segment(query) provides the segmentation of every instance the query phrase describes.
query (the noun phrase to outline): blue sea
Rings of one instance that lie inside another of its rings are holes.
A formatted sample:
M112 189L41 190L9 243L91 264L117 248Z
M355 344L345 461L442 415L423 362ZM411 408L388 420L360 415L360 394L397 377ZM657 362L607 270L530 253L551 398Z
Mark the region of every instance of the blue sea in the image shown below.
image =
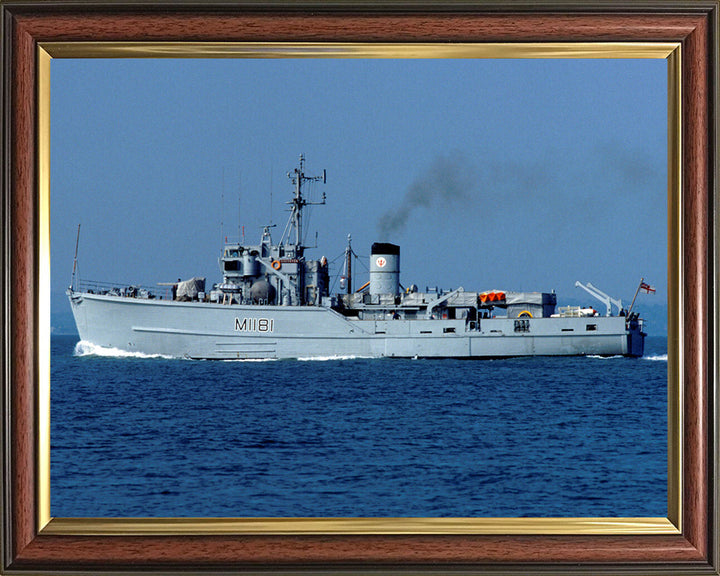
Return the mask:
M468 360L345 359L263 361L203 361L122 355L99 355L92 347L78 346L76 336L51 337L51 515L61 517L489 517L667 516L667 340L648 337L645 358L599 357Z

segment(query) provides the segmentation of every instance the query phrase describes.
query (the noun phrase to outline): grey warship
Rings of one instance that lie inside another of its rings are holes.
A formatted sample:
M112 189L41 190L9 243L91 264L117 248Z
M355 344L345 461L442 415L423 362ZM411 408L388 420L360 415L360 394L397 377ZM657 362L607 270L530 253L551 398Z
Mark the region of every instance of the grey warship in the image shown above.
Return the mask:
M493 358L531 356L620 355L638 357L643 355L645 334L640 316L592 285L575 283L607 306L603 316L592 308L558 307L555 292L472 291L463 289L419 291L414 284L404 288L400 282L400 246L386 242L373 243L369 260L369 280L355 291L352 287L352 248L348 237L339 293L331 294L328 259L307 259L303 242L303 211L310 204L325 204L325 193L320 202L310 202L302 193L306 182L326 182L326 175L306 176L304 156L300 156L299 166L287 174L293 186L289 218L279 243L273 243L270 226L264 228L258 244L226 243L220 259L222 280L206 290L204 277L170 284L172 293L163 297L155 294L156 290L135 286L116 287L79 281L74 270L67 293L80 339L95 346L145 354L198 359L235 360L368 357L431 358Z

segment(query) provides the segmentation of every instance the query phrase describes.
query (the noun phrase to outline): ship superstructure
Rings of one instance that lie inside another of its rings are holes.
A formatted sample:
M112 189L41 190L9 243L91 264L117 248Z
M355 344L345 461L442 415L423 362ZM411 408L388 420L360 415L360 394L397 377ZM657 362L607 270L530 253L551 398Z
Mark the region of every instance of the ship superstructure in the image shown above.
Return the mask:
M209 301L227 304L300 306L321 304L321 298L328 294L328 271L327 260L306 260L305 255L306 247L303 243L303 208L313 204L325 204L325 194L320 202L310 202L303 195L303 186L306 182L327 181L324 170L322 176L307 176L304 171L305 158L301 155L298 168L287 174L294 186L293 198L286 203L290 205L290 216L279 244L273 244L270 225L264 228L259 245L226 244L221 258L223 277L223 282L211 291Z
M264 228L258 244L226 243L220 259L223 280L206 290L204 277L170 284L171 292L168 297L157 297L151 289L130 286L122 288L81 285L75 276L67 291L81 340L103 347L190 358L233 359L335 357L444 357L473 358L541 355L615 355L642 356L644 344L643 321L629 309L589 284L580 286L607 305L604 317L591 308L570 307L558 308L555 292L471 291L462 289L421 291L413 284L404 288L400 281L400 246L385 242L373 243L369 261L369 280L355 291L352 285L352 249L349 236L340 293L330 294L330 274L327 258L308 259L303 241L303 212L307 205L326 203L308 201L302 191L306 182L326 182L326 176L305 175L305 158L301 155L298 167L288 174L293 186L289 219L278 244L273 242L270 225Z

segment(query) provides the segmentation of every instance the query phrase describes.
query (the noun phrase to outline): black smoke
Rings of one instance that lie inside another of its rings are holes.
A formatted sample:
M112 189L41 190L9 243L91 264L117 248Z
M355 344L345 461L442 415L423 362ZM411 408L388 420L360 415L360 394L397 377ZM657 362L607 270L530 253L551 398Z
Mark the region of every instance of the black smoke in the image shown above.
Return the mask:
M646 194L649 200L663 193L666 178L664 169L641 151L625 149L620 143L615 145L595 146L583 161L569 159L559 151L544 154L537 159L523 162L511 157L491 160L481 155L472 160L460 152L438 156L410 185L399 203L380 216L376 226L381 237L390 238L402 231L416 210L461 210L466 208L490 210L495 216L504 209L517 221L555 217L559 214L571 212L576 224L591 222L606 211L606 203L629 201L633 195ZM501 226L508 223L507 219L485 219L484 226ZM569 222L563 221L555 225L570 226Z
M413 212L419 208L429 208L434 205L446 203L451 204L468 198L473 195L473 189L476 185L476 177L470 163L465 157L460 154L439 156L427 170L410 185L400 204L388 211L380 217L377 226L378 230L383 237L389 237L403 229Z

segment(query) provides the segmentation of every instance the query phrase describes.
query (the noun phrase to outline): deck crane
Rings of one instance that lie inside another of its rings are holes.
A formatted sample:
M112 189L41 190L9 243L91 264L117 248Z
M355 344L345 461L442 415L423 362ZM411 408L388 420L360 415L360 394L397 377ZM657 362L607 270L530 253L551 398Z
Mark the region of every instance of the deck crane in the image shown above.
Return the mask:
M618 313L623 312L623 306L621 300L615 299L611 297L594 286L590 282L584 285L577 280L574 286L582 288L592 296L604 303L607 309L606 316L611 316L611 304L614 304L618 309Z

